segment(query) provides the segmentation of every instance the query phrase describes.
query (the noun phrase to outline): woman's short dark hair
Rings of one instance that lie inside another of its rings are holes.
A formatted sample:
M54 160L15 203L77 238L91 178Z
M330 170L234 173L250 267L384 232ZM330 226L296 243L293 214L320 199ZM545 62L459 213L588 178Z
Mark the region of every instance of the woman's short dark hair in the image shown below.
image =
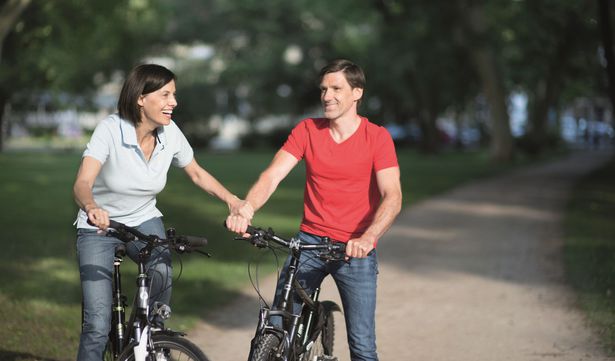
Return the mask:
M136 127L141 121L141 111L138 102L139 97L153 92L160 89L171 81L176 79L175 74L168 69L160 65L152 64L143 64L137 66L130 72L123 85L118 101L118 111L121 118L132 122Z
M352 88L356 88L365 89L366 79L363 70L359 66L348 60L344 59L337 59L332 61L322 68L319 74L319 82L321 82L324 76L329 73L333 73L341 71L344 73L345 77L349 84Z

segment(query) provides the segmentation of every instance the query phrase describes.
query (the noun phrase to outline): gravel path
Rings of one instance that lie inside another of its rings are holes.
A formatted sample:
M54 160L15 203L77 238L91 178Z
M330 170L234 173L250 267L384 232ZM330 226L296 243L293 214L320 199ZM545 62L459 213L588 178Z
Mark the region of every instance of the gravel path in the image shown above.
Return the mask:
M584 152L556 162L522 169L506 175L470 184L405 209L379 245L380 272L378 293L377 332L380 360L462 361L609 360L601 351L594 334L588 328L576 305L574 296L563 282L561 212L574 181L599 165L610 156L605 152ZM258 305L253 289L247 288L243 295L228 305L224 316L210 316L189 333L188 337L200 346L213 361L245 360L256 323ZM337 330L335 354L342 361L349 361L342 316L336 319ZM339 299L331 281L326 281L321 299ZM265 295L273 294L273 281L270 277L261 283ZM403 176L412 177L412 170L405 170Z

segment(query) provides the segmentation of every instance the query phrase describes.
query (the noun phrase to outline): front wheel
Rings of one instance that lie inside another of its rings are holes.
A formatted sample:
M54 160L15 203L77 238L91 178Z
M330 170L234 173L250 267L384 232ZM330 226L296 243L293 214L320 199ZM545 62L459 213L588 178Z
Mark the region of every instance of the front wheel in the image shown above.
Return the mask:
M277 360L276 355L277 350L280 340L276 335L272 334L265 334L259 337L255 340L252 352L251 353L251 357L249 361L272 361Z
M210 361L199 348L188 340L180 336L160 335L152 335L155 353L153 360L149 361L173 361L177 360L188 361ZM127 349L118 357L118 361L134 361L135 358L133 349Z

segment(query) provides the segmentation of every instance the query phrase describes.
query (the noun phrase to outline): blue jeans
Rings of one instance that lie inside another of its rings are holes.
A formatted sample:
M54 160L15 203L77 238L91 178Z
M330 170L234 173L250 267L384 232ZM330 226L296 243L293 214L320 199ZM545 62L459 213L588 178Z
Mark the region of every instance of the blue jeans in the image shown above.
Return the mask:
M330 274L336 283L341 298L344 311L351 361L373 361L378 360L376 349L375 320L376 296L378 267L376 250L373 250L367 258L353 258L349 264L342 262L336 262L326 263L318 258L318 251L303 251L297 275L297 279L304 288L310 293L321 284L325 277ZM303 232L299 232L298 236L302 242L313 244L321 243L321 237ZM281 296L284 280L281 276L276 291L276 302ZM284 270L288 267L290 258L285 263Z
M113 263L116 245L124 243L118 239L101 234L97 234L97 230L77 229L77 252L82 289L83 311L83 322L77 359L79 361L98 361L102 360L103 355L111 325L112 287ZM153 251L149 260L146 264L147 273L151 277L150 286L150 308L154 301L162 302L168 305L170 301L172 276L171 256L169 250L157 248ZM141 232L145 234L155 234L162 238L166 238L164 226L160 218L153 218L136 227ZM127 253L133 260L137 260L138 250L144 246L142 242L130 242L127 246Z

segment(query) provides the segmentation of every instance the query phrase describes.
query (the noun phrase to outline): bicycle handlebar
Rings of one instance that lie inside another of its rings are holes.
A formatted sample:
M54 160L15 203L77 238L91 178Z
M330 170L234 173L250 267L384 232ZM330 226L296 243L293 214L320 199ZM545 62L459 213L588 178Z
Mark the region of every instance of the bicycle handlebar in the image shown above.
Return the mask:
M171 227L167 232L167 239L161 239L155 235L146 235L134 228L113 220L110 220L109 228L114 236L127 243L139 239L152 244L161 243L167 243L173 245L176 251L181 252L190 252L192 249L206 246L208 242L206 238L193 236L181 235L175 235L175 230ZM89 219L87 223L91 224Z
M248 225L246 232L252 236L248 238L240 237L238 238L240 239L248 241L257 247L263 248L269 246L269 241L273 241L275 243L290 249L299 250L320 250L325 252L320 254L321 259L329 261L347 261L347 257L345 255L346 244L342 242L331 242L329 237L322 237L325 243L317 244L307 244L303 243L298 239L292 238L289 240L276 235L274 231L271 228L265 229ZM223 224L226 228L226 223Z

